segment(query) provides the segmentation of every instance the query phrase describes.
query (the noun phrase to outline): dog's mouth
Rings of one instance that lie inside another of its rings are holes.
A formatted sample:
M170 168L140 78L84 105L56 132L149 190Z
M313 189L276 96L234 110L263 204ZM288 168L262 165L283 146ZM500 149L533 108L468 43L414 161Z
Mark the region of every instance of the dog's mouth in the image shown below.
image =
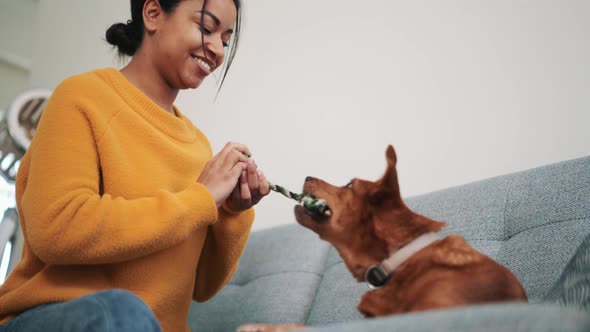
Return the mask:
M332 212L325 199L320 198L304 189L300 203L305 209L305 213L317 219L323 219L328 218L332 216Z
M326 220L330 218L332 214L332 212L328 206L327 205L323 208L319 209L315 208L308 208L303 205L302 205L305 213L316 219Z
M326 204L323 208L318 208L314 206L306 206L303 202L302 204L295 206L296 218L298 221L302 222L303 220L310 219L316 222L322 223L328 221L332 215L332 212Z

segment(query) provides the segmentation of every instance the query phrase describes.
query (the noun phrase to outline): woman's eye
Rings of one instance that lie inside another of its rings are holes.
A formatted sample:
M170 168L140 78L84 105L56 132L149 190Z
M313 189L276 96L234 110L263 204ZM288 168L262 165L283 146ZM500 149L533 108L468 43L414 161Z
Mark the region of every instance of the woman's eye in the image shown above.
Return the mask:
M201 25L199 25L201 32L202 32L207 35L211 34L212 32L211 30Z

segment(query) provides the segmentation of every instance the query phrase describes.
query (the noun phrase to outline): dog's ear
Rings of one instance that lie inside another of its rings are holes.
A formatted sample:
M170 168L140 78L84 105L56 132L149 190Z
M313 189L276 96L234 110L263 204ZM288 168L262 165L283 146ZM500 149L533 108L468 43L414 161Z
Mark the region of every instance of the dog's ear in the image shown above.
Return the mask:
M389 145L386 151L387 168L382 178L376 182L376 187L370 195L370 202L376 205L381 205L385 202L389 202L395 204L401 204L401 199L396 168L397 160L396 154L393 146Z
M392 145L388 145L386 152L387 167L385 173L383 177L380 181L380 185L381 189L386 191L390 191L399 195L399 187L397 174L396 167L397 161L397 157L394 149Z
M395 150L392 145L388 145L386 152L386 156L387 162L389 167L391 167L395 168L397 163L397 157L395 151Z

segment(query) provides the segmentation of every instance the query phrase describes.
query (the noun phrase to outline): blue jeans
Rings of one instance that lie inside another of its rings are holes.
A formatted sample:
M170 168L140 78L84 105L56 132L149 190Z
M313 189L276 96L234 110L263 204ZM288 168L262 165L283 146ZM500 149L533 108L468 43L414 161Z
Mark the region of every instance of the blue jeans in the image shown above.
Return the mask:
M140 299L130 292L122 290L107 290L88 295L65 302L38 306L22 313L0 327L0 332L58 332L106 332L117 331L125 332L129 331L156 332L161 331L158 321L147 305Z

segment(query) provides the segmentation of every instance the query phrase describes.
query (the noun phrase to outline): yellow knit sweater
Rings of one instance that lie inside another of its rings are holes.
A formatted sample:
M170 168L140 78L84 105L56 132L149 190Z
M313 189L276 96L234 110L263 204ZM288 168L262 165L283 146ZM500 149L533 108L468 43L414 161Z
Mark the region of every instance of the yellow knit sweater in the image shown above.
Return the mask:
M253 209L238 213L217 207L210 193L196 181L205 164L212 156L212 150L206 137L177 109L175 117L158 106L131 84L115 68L106 68L68 78L56 88L43 114L32 143L21 163L16 184L16 201L25 240L22 259L0 289L0 317L4 323L19 313L40 304L65 301L97 291L114 288L129 290L141 298L154 312L165 332L189 331L186 321L190 304L193 299L200 302L209 299L227 283L234 272L247 240L254 217Z

